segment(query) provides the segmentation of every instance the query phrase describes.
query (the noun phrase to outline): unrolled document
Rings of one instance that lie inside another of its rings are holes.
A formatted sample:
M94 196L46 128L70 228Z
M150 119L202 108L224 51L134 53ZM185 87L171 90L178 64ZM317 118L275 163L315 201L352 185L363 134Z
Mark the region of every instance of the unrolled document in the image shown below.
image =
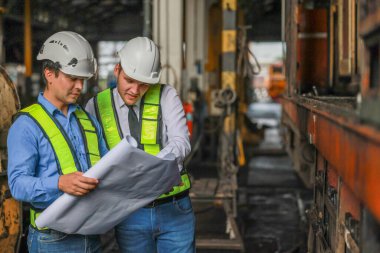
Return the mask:
M46 227L70 234L101 234L106 232L112 228L134 211L144 206L152 201L162 194L171 190L173 186L180 184L180 176L174 154L169 154L163 158L158 158L136 148L136 142L131 136L127 136L116 146L110 151L94 166L83 175L100 180L98 187L87 195L82 197L73 196L65 193L43 211L36 220L37 227Z

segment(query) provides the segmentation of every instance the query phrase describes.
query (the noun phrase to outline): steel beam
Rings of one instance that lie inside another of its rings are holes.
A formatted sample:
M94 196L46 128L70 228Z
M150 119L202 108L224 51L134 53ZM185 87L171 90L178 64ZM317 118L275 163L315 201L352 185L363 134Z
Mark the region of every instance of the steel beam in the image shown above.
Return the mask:
M380 220L380 189L379 185L380 171L380 131L374 127L362 124L354 110L340 107L319 101L300 97L284 98L283 103L284 112L316 148L321 155L334 167L347 185L359 200L363 202L374 215L379 222Z

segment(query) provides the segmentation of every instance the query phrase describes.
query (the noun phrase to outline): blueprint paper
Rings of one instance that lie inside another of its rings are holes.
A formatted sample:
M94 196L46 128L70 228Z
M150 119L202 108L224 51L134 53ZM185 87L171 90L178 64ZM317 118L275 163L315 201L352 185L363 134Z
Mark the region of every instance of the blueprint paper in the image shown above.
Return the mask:
M84 174L85 176L99 179L99 183L97 188L85 196L80 197L71 195L65 193L40 214L36 221L37 227L46 227L63 232L73 234L101 234L106 232L122 221L126 217L134 211L144 206L152 201L162 194L171 190L173 186L177 185L181 182L174 154L169 154L162 158L158 158L136 148L136 142L131 136L127 136L116 146L103 157L100 161Z

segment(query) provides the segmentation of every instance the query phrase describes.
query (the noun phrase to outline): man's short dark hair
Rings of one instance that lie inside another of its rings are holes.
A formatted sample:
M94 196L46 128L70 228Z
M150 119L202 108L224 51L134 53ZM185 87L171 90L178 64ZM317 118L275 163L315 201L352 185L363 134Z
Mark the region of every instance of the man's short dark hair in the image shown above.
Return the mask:
M42 78L44 82L44 83L46 87L47 82L46 78L44 74L44 70L47 69L51 71L54 71L55 75L55 77L59 77L58 76L61 66L58 62L54 62L50 60L44 60L42 63Z

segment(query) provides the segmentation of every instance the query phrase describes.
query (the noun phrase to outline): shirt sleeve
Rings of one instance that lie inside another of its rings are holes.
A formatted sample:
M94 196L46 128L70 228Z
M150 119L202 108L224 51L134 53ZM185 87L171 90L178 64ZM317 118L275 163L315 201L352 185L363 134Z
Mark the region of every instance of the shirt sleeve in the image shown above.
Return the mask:
M90 114L95 117L96 117L96 113L94 103L94 98L91 98L87 103L85 107L85 110Z
M162 158L169 153L173 153L175 155L180 171L183 167L183 162L186 156L190 153L191 149L189 138L189 134L185 116L182 103L175 89L169 85L165 85L162 93L161 100L161 104L163 123L163 131L166 135L168 139L168 143L159 153L156 157Z
M27 116L20 116L11 127L9 131L7 140L8 154L8 180L11 192L15 199L32 203L49 203L55 200L61 193L58 188L59 173L48 174L42 177L38 177L39 147L38 142L41 134L39 128L34 121Z

